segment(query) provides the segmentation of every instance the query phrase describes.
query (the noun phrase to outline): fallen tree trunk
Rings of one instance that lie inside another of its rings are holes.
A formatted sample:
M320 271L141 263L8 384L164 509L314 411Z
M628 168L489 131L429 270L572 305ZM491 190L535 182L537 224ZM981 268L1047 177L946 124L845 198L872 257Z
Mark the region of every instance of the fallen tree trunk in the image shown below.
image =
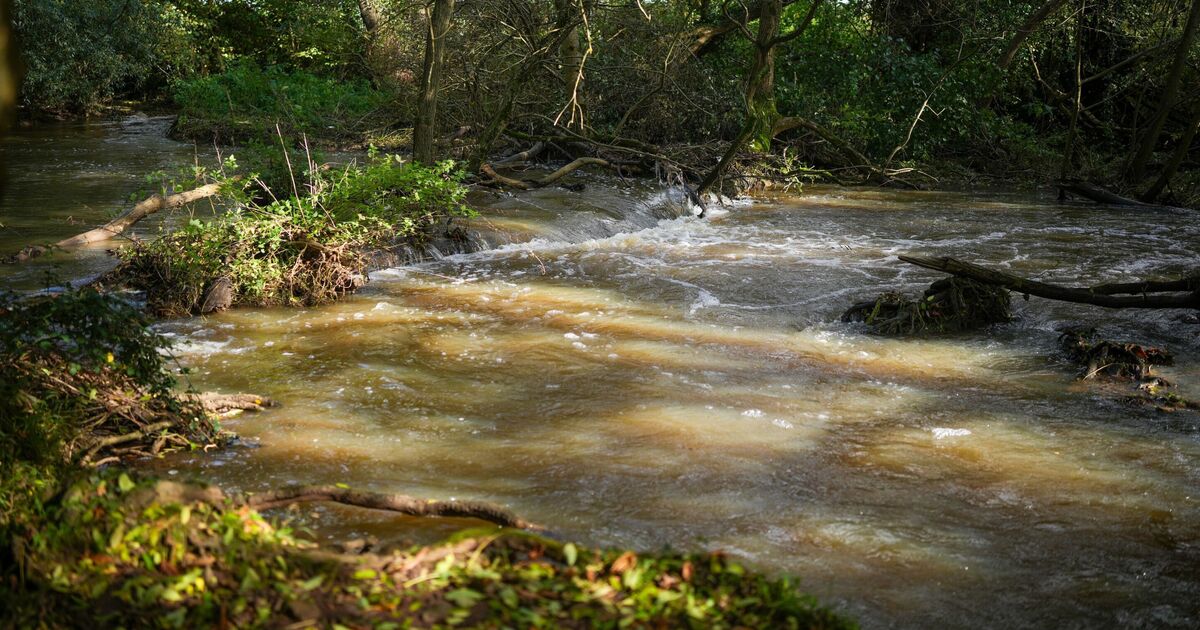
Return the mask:
M1136 206L1143 207L1153 207L1152 205L1130 198L1119 195L1101 187L1087 182L1076 180L1065 180L1057 184L1061 199L1068 193L1099 203L1114 205Z
M505 187L529 190L549 186L577 169L587 165L594 165L608 167L612 165L609 161L602 158L588 157L580 157L545 176L537 179L515 179L498 174L490 164L482 164L479 170L491 179L484 184L498 184Z
M257 510L284 506L299 502L324 501L365 508L389 511L417 517L448 517L473 518L493 523L500 526L539 531L545 529L515 515L506 509L493 504L477 501L439 501L420 499L405 495L357 491L337 486L316 485L289 487L252 495L245 499L246 505Z
M166 196L155 194L138 203L125 214L100 227L60 241L49 247L34 245L28 246L7 260L11 263L20 263L42 255L51 249L60 248L72 248L109 240L121 234L146 217L163 210L177 208L219 194L223 184L213 183L191 190ZM241 177L235 177L230 181L235 181Z
M1192 288L1190 292L1167 295L1150 294L1149 289L1155 289L1159 292L1177 290L1177 283L1144 283L1140 285L1145 291L1138 295L1119 295L1132 292L1136 284L1102 285L1094 289L1065 287L1024 278L948 257L937 258L902 255L898 259L906 263L971 279L981 282L1001 286L1015 292L1061 301L1089 304L1108 308L1187 309L1200 309L1200 290ZM1185 287L1194 287L1198 279L1194 277L1186 281Z

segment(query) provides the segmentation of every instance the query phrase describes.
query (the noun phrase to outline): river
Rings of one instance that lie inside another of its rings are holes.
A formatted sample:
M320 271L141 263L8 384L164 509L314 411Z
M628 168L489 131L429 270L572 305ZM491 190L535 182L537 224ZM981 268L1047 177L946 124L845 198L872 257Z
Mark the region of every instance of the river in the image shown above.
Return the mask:
M849 304L886 290L920 291L939 275L897 262L897 253L951 255L1048 281L1082 285L1179 273L1200 266L1200 226L1191 214L1056 203L1052 198L1013 192L906 192L816 187L696 219L656 186L586 178L587 189L473 196L484 215L469 225L483 250L375 272L364 291L338 304L314 309L247 309L161 323L197 388L256 392L281 400L282 407L227 422L245 441L226 452L178 455L152 465L162 473L252 491L293 483L342 483L378 491L491 500L581 543L639 549L725 550L754 568L799 576L803 588L871 627L1195 627L1200 617L1200 415L1163 413L1122 403L1111 391L1081 381L1054 355L1059 327L1085 322L1114 337L1172 347L1178 364L1162 370L1187 396L1200 397L1200 325L1177 312L1118 311L1015 297L1016 321L976 333L898 340L873 337L837 318ZM113 123L102 129L66 127L25 161L10 160L9 189L0 204L5 248L78 231L63 216L94 220L130 194L140 171L190 160L194 149L161 139L155 130ZM431 541L460 525L336 507L310 507L294 517L318 537L336 541L370 534L389 544ZM56 264L55 259L3 272L6 285L24 287ZM101 268L106 258L97 250L59 271L78 274ZM121 155L121 141L145 146Z

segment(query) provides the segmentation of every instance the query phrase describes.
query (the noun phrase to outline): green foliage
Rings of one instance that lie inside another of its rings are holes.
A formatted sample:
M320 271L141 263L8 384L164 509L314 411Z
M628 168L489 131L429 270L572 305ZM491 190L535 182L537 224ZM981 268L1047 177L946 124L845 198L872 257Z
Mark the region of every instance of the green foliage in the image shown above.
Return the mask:
M286 528L250 510L179 498L187 489L163 493L163 486L111 474L78 483L58 501L32 512L8 534L22 551L25 579L0 602L0 620L19 626L37 618L50 625L73 625L82 619L108 626L198 627L229 623L237 627L281 626L300 621L354 626L573 627L692 627L853 628L852 623L819 606L787 579L770 579L746 570L722 555L639 554L586 549L519 532L491 529L464 532L439 545L336 563ZM6 576L10 578L14 563L4 563Z
M179 24L204 71L218 73L226 69L231 61L247 60L266 65L285 65L314 72L339 76L353 74L361 60L363 39L361 21L356 0L327 0L319 2L308 0L174 0L169 3L171 19Z
M159 45L168 29L162 19L161 4L157 2L130 2L126 0L15 0L15 29L21 44L21 51L27 70L21 93L23 102L34 108L63 113L87 112L119 95L138 91L162 60Z
M121 300L87 289L54 296L21 299L9 293L0 293L0 418L0 476L6 476L18 461L48 466L62 461L66 442L72 438L86 411L97 405L94 377L117 377L135 382L147 396L168 400L174 383L160 351L167 347L163 339L149 330L144 316Z
M240 61L220 74L178 80L172 88L173 98L181 110L175 129L176 135L208 141L215 138L223 142L254 140L270 142L275 138L277 123L285 135L295 137L303 133L316 137L342 139L359 137L372 126L382 124L382 109L387 103L387 97L361 80L344 80L321 76L302 70L286 70L278 66L262 67L250 61Z
M233 289L233 305L312 305L331 301L360 287L366 280L366 253L397 245L419 243L451 216L468 216L471 212L462 202L466 192L451 162L429 167L403 162L398 157L373 155L367 165L328 173L310 166L311 180L297 183L304 186L299 197L273 191L274 200L264 205L246 200L213 221L194 219L182 228L155 241L120 251L124 263L115 273L120 279L147 292L150 309L161 314L184 314L193 311L216 280L226 278Z
M277 64L344 77L355 74L362 52L361 28L355 3L349 0L315 3L302 0L239 0L216 2L205 0L87 0L15 0L15 25L28 71L21 98L31 108L59 113L89 113L115 98L158 93L170 82L184 82L246 62Z

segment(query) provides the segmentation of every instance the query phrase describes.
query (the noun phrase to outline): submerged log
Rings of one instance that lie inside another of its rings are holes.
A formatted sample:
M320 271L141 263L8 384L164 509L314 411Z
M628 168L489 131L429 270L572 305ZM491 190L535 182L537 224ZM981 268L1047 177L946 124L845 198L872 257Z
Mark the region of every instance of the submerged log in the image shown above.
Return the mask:
M1198 279L1194 276L1185 281L1172 282L1155 282L1101 285L1095 288L1075 288L1040 282L948 257L939 258L903 255L898 259L907 263L1002 287L1020 293L1054 300L1095 305L1110 308L1185 309L1200 309L1200 290L1195 289ZM1181 286L1190 292L1167 294L1151 294L1160 292L1179 291ZM1125 293L1132 293L1139 288L1141 292L1136 295L1119 295Z

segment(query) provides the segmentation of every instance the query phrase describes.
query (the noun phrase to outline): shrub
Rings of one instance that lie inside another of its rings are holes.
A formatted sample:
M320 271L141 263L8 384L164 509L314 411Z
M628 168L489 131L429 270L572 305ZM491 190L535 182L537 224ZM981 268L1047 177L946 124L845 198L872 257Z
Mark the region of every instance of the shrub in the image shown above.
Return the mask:
M86 288L57 295L22 298L10 293L0 293L0 513L11 506L12 495L41 478L52 477L62 467L100 458L105 438L144 431L151 442L164 435L163 428L175 431L183 440L213 441L218 432L199 406L180 399L173 391L176 383L164 353L168 342L149 329L145 315L125 302ZM122 446L137 446L139 439L129 439Z
M374 90L363 80L340 80L300 70L287 71L277 66L261 67L249 61L241 61L219 74L182 80L175 83L171 92L181 111L174 130L175 135L193 139L231 143L249 140L274 140L277 123L285 134L295 137L302 133L321 138L342 139L360 137L365 131L386 121L388 117L381 110L388 102L387 96Z
M420 243L448 218L472 213L462 202L466 192L452 163L446 162L431 168L401 161L398 157L373 155L366 167L351 166L340 172L326 173L310 168L312 176L300 196L274 195L280 198L263 206L250 201L211 221L193 220L179 230L156 241L122 250L122 265L114 272L116 279L146 291L150 310L163 315L187 314L201 308L211 288L224 285L231 293L228 305L313 305L329 302L360 287L366 281L367 253L396 245Z

